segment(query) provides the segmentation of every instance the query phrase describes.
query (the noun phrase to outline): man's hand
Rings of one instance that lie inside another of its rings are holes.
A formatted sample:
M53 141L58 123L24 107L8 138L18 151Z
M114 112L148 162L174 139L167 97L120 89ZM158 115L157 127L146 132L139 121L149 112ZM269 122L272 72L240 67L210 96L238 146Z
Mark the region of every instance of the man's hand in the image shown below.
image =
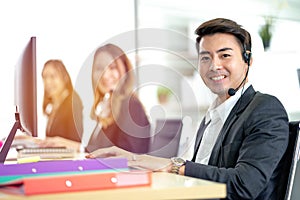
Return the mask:
M128 165L132 167L136 167L145 169L153 171L162 171L169 172L171 167L171 163L170 159L157 157L144 154L142 155L135 154L117 147L113 146L114 147L102 148L97 150L87 155L86 154L86 158L101 158L114 157L118 157L127 158L128 162Z

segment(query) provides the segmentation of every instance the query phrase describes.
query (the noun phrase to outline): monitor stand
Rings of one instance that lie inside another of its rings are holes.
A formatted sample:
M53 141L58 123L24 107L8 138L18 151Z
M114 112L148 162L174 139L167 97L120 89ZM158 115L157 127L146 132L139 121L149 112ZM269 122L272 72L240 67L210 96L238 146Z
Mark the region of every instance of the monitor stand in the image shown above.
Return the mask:
M19 114L16 110L15 116L15 120L16 120L12 128L3 145L1 149L0 156L0 163L4 163L6 159L8 153L10 149L12 143L14 139L16 133L18 129L21 130L22 130L22 127L20 121Z

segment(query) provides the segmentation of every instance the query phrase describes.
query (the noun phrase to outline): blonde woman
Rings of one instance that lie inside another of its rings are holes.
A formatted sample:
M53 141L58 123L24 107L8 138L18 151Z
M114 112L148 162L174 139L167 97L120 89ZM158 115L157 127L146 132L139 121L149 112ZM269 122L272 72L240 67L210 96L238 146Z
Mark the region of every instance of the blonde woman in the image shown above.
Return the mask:
M132 152L141 153L147 153L148 151L150 139L150 125L143 106L133 91L135 78L134 72L131 64L125 53L117 46L112 44L108 44L98 48L95 52L92 69L92 82L94 94L94 102L91 111L91 118L98 122L93 132L86 150L90 152L102 147L117 146Z

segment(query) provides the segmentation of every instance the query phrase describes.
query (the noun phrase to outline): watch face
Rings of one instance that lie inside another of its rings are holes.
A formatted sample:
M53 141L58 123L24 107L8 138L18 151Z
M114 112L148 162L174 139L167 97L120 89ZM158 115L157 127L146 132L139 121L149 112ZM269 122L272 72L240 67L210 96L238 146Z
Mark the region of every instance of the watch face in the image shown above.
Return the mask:
M185 164L186 161L183 159L179 157L174 157L170 159L172 160L172 162L176 165L181 165Z

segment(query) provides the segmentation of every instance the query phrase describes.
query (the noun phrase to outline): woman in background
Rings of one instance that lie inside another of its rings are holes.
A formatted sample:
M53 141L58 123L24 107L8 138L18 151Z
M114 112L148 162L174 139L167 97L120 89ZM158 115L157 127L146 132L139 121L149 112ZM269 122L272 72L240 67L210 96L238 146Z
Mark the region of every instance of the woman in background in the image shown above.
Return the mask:
M48 118L46 130L46 140L41 143L41 145L49 146L57 140L61 141L57 146L64 146L63 143L64 139L66 139L77 142L81 141L83 130L83 114L82 116L83 106L80 97L74 89L72 84L71 79L62 61L53 59L46 62L42 71L42 75L44 86L43 112Z
M133 89L135 78L132 66L126 54L118 47L112 44L108 44L98 48L94 55L92 70L92 83L94 94L94 102L91 111L91 118L97 122L97 125L94 130L86 149L89 152L93 151L99 148L113 146L117 146L132 152L139 153L147 153L149 149L150 139L150 124L142 104L134 93Z

